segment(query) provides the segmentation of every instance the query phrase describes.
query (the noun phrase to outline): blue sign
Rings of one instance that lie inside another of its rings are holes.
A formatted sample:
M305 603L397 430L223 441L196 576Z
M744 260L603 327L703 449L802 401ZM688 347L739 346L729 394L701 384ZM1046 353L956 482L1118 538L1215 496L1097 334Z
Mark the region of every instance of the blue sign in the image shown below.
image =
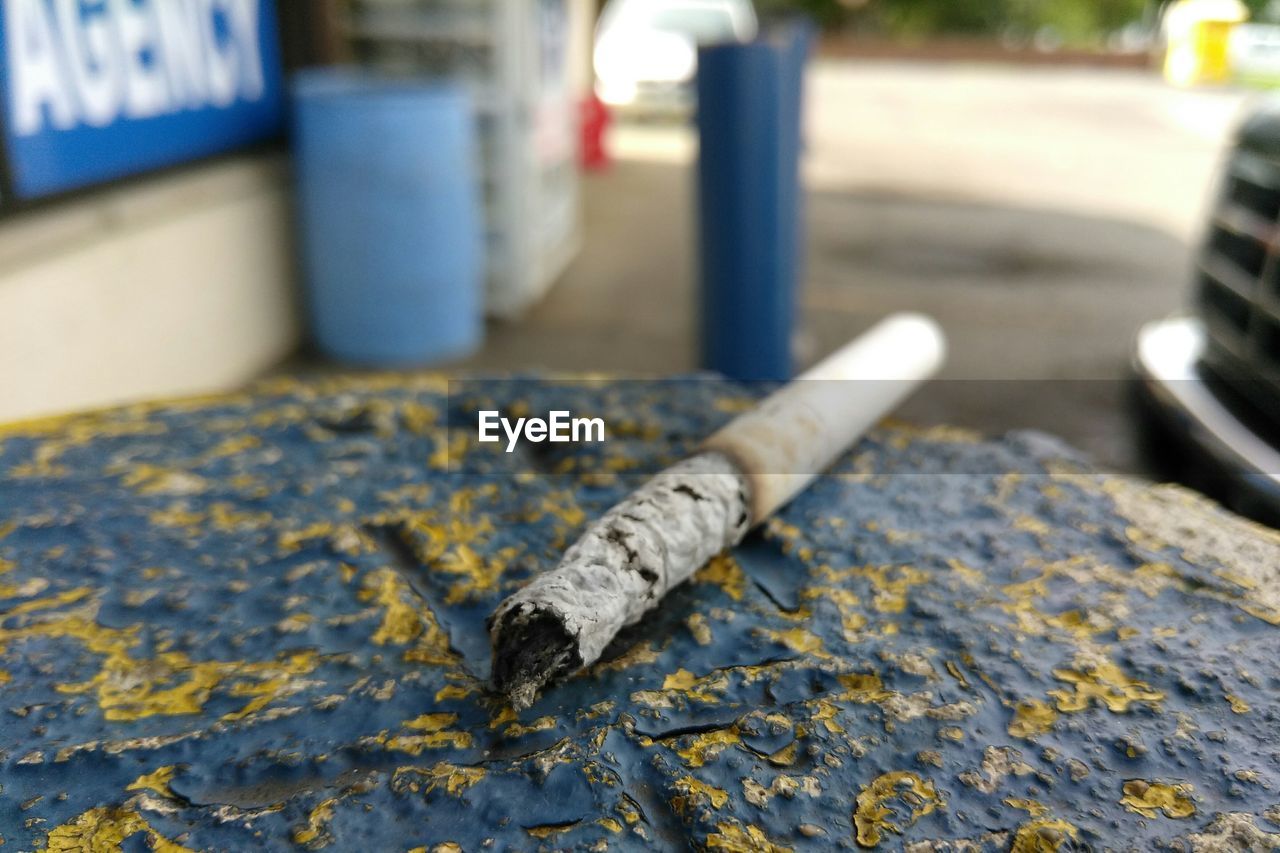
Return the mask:
M219 153L274 136L283 128L284 90L275 6L272 0L4 0L0 20L0 86L4 99L4 132L12 188L18 199L29 200Z

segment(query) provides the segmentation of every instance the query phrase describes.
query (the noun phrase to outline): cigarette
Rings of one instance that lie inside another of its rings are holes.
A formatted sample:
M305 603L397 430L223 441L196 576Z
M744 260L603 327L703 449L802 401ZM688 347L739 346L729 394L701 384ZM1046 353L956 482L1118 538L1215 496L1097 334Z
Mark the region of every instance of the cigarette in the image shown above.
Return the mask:
M945 340L936 322L919 314L894 314L709 437L696 454L657 474L591 525L552 571L542 573L501 603L489 619L493 685L517 710L529 707L547 685L595 662L620 630L641 620L670 591L718 554L737 545L749 531L786 505L867 431L938 370L945 357Z

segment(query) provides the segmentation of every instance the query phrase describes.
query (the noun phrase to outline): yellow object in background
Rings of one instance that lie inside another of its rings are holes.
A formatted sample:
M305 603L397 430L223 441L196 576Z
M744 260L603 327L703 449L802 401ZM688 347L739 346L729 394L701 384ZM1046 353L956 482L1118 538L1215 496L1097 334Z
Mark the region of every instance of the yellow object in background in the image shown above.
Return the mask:
M1231 79L1229 43L1233 29L1248 19L1248 10L1240 0L1177 0L1166 12L1163 24L1166 46L1164 73L1166 80L1175 86L1192 86L1202 84L1224 83Z

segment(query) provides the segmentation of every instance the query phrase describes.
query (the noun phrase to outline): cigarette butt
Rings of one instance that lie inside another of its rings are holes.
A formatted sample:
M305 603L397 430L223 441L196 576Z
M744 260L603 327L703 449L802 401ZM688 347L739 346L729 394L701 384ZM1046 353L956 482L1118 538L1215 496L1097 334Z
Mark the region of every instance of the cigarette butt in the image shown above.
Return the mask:
M903 314L890 317L713 435L697 454L656 475L592 525L565 554L556 569L542 574L501 603L489 620L494 688L507 695L517 709L530 706L545 685L596 661L619 630L640 620L674 587L688 579L711 558L739 543L748 531L788 503L862 435L940 367L946 354L942 331L926 316Z
M919 314L899 314L886 319L717 432L705 442L702 449L729 455L750 484L752 524L759 524L782 508L880 419L897 407L908 395L940 368L945 358L945 337L934 320Z

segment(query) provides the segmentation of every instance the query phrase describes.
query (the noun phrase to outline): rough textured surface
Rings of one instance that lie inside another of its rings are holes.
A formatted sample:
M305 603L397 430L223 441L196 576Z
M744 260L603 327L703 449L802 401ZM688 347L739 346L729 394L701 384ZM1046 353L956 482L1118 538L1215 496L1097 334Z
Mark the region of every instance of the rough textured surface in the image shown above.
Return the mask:
M621 629L635 623L660 604L664 596L714 557L740 542L750 526L746 481L725 455L700 453L656 475L590 525L553 570L540 575L500 604L492 619L491 634L494 651L493 681L499 691L509 694L517 711L528 708L545 682L596 662Z
M489 673L484 618L503 597L558 558L585 526L639 483L626 473L671 463L750 401L720 383L563 389L502 381L450 401L439 379L365 379L262 386L251 395L127 410L11 429L0 435L0 825L7 849L381 849L828 848L1040 850L1073 844L1120 849L1266 849L1280 841L1276 565L1259 565L1277 546L1275 535L1230 519L1185 493L1093 474L1055 443L1026 434L988 443L951 430L889 426L876 431L759 533L673 591L663 608L624 633L599 663L520 714L482 690ZM541 447L519 475L467 444L478 396L503 408L596 410L613 429L605 445Z

